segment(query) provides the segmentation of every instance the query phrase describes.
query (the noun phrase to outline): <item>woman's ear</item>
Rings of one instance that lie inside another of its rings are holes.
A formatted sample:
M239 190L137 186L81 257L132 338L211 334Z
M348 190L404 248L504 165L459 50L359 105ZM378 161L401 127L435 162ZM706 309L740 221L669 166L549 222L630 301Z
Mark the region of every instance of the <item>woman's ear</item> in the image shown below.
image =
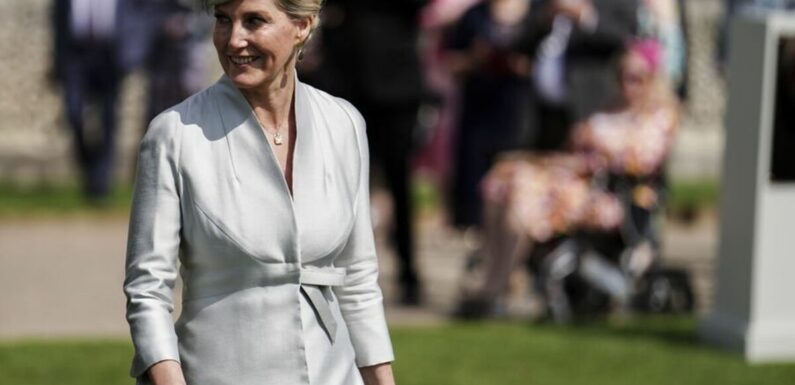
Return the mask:
M296 44L300 46L306 43L311 33L316 20L316 16L309 16L294 20L298 29L298 33L296 37L297 41Z

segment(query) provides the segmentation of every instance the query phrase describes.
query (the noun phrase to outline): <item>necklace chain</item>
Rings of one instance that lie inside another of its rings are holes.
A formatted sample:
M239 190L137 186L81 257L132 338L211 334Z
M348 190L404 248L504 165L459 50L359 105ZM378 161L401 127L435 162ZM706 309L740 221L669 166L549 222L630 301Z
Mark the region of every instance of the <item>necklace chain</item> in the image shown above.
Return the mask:
M283 139L280 128L277 128L275 133L273 135L273 141L275 145L282 145L283 143ZM256 114L257 113L253 113L255 119L260 127L263 131L268 132L268 131L261 122Z

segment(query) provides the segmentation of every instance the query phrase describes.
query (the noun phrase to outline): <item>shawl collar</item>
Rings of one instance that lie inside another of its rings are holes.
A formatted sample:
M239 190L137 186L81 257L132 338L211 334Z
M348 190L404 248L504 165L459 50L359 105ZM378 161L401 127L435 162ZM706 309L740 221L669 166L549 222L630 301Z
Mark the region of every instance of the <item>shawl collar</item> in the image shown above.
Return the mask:
M294 72L295 86L294 94L296 126L296 140L293 155L293 192L292 196L274 153L247 100L227 76L223 75L216 85L218 107L228 144L236 182L241 185L242 190L255 195L260 191L271 191L261 196L284 208L288 208L292 217L293 230L298 236L294 251L305 261L325 257L344 246L343 238L350 230L352 218L345 202L352 201L349 190L344 185L328 138L330 125L339 124L320 117L324 112L324 104L318 101L308 86L298 80ZM321 219L334 216L349 226L339 227L340 223L330 223Z

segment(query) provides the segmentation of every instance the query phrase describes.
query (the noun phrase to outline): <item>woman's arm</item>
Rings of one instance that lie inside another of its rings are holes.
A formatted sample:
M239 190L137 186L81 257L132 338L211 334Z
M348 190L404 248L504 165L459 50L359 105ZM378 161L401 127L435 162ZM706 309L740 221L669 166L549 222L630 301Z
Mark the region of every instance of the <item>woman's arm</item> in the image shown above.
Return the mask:
M376 253L370 210L369 183L369 155L364 120L356 109L345 101L344 107L353 120L357 145L359 149L359 183L355 206L354 226L343 250L335 262L335 266L346 268L345 285L332 287L339 301L340 310L348 329L355 354L356 365L362 369L362 375L375 381L367 384L388 385L393 384L391 369L387 364L395 359L384 314L382 293L378 283L378 261Z
M381 364L365 367L359 369L365 384L366 385L394 385L395 383L391 363L385 363Z
M170 359L161 361L151 366L148 372L153 385L187 385L179 362Z
M173 307L173 292L178 274L177 265L180 242L181 218L178 164L179 144L175 112L166 112L155 118L141 141L129 229L123 290L127 298L126 315L135 349L135 353L130 371L132 377L152 375L155 385L179 385L182 374L178 367L179 357L177 340L172 317Z

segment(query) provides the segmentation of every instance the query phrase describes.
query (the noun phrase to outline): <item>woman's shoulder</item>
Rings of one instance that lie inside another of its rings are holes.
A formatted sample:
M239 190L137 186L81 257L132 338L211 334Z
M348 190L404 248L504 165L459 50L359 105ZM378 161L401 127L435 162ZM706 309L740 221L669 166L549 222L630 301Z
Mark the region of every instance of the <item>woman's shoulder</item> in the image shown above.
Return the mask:
M330 128L336 131L341 127L347 132L356 134L357 139L362 140L359 137L364 135L366 130L366 123L360 111L349 101L343 98L331 94L306 83L301 83L301 85L312 102L311 104L318 107L320 113L324 115L325 120L337 123L342 122L345 124L335 124Z
M217 120L217 112L219 93L223 92L220 81L188 97L179 103L161 112L153 118L149 124L144 140L174 140L182 136L189 126L203 126L205 122Z
M310 84L301 82L300 85L305 91L307 95L311 98L314 103L321 103L318 105L326 109L339 109L339 112L361 116L356 108L352 103L345 99L331 94Z
M314 114L321 115L315 117L314 122L323 122L316 128L325 131L329 147L348 175L353 177L351 181L355 183L359 180L362 166L369 163L369 154L366 131L366 124L362 115L356 107L346 99L335 96L309 85L302 83L302 87Z
M150 122L146 131L141 141L142 146L148 144L157 143L161 144L170 143L175 143L180 133L178 112L172 107L160 113L154 118Z
M174 112L178 114L183 122L198 121L210 111L215 111L218 101L225 89L223 79L193 94L185 99L181 102L164 111L165 113Z

